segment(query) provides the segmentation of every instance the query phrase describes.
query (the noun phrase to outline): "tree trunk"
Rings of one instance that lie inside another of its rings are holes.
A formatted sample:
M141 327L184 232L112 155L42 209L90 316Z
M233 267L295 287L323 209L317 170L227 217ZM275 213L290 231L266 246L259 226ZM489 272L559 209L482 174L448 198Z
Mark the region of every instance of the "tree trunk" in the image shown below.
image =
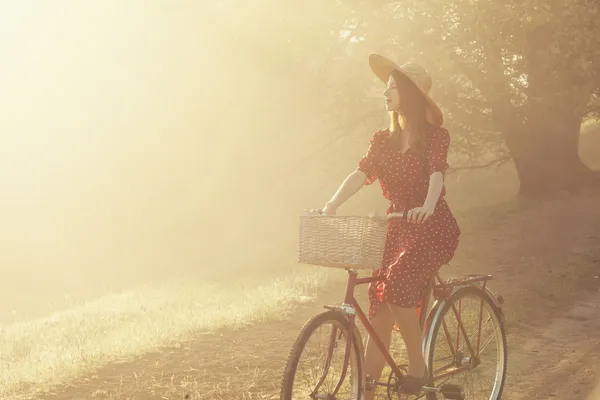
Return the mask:
M566 130L560 130L560 127L554 127L553 131L540 126L530 130L514 134L507 142L510 151L520 180L519 194L531 197L546 197L558 192L566 191L571 192L579 188L590 180L593 175L592 171L580 160L578 151L579 131L579 125L576 129Z
M523 109L525 118L513 127L519 127L506 132L506 142L515 164L520 181L520 195L545 197L558 192L575 190L590 180L594 174L579 158L579 137L583 112L591 94L585 85L575 79L572 66L548 48L556 42L552 25L547 24L538 27L531 31L526 40L525 61L527 68L527 102Z

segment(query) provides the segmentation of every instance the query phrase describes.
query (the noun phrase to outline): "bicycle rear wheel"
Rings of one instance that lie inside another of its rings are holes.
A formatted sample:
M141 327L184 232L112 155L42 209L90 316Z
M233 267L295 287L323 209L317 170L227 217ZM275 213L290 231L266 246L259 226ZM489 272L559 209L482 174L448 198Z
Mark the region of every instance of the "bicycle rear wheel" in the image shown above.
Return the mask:
M341 384L335 398L341 400L359 400L363 390L362 359L362 343L357 328L350 334L348 320L341 312L327 311L315 316L306 323L300 332L291 350L282 380L281 400L320 399L330 399L339 383ZM352 340L347 368L343 368L346 343L352 334Z
M441 307L434 312L432 324L425 341L425 354L430 370L433 374L436 386L447 383L455 384L463 388L467 400L497 400L501 398L506 376L507 362L507 348L506 335L501 311L488 292L478 286L466 286L460 288L453 293L448 301L441 303ZM442 399L439 394L427 393L428 400ZM470 346L466 343L465 336L469 339ZM441 379L441 374L451 374ZM459 320L464 328L464 333L460 327ZM458 319L453 308L453 304L457 311Z

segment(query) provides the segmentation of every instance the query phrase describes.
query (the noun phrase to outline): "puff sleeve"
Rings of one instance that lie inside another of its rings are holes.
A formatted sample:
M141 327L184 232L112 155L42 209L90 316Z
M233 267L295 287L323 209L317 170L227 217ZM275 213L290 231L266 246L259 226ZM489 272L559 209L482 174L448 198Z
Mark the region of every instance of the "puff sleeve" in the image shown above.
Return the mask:
M366 176L365 185L369 185L375 182L379 176L379 161L378 159L379 149L385 137L385 131L377 131L369 141L370 145L365 155L360 160L358 164L357 170L362 171Z

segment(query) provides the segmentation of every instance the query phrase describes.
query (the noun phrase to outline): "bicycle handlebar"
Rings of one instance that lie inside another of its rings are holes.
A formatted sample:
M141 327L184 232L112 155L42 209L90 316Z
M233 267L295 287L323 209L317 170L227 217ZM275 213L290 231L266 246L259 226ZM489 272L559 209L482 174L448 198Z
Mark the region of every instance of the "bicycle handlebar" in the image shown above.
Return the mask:
M387 220L395 218L401 218L405 216L405 212L394 212L387 214L372 212L366 215L366 217L376 219L387 219ZM313 211L305 211L301 216L319 216L328 217L337 216L334 214L324 214L321 209ZM364 215L360 217L365 217Z

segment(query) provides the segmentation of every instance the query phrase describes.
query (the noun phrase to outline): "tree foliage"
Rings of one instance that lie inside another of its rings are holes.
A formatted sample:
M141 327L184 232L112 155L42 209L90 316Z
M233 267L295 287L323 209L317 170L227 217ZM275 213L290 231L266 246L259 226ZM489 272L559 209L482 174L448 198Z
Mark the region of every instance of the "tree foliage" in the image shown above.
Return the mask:
M254 23L252 35L269 43L290 71L302 72L319 84L330 99L331 106L323 112L350 130L363 131L383 121L380 91L382 86L370 73L366 61L370 51L390 55L400 63L411 60L422 63L434 77L432 95L440 104L446 116L446 125L453 133L453 149L460 160L456 164L483 162L511 155L524 186L524 180L540 180L544 186L533 189L543 192L562 186L585 170L577 156L578 131L583 118L600 114L600 26L596 22L600 16L600 3L592 0L545 1L535 0L498 2L490 0L455 0L447 2L427 2L416 0L366 2L357 0L319 2L314 0L299 3L289 1L271 2L262 1L269 23ZM542 178L543 171L552 160L558 160L559 167Z

